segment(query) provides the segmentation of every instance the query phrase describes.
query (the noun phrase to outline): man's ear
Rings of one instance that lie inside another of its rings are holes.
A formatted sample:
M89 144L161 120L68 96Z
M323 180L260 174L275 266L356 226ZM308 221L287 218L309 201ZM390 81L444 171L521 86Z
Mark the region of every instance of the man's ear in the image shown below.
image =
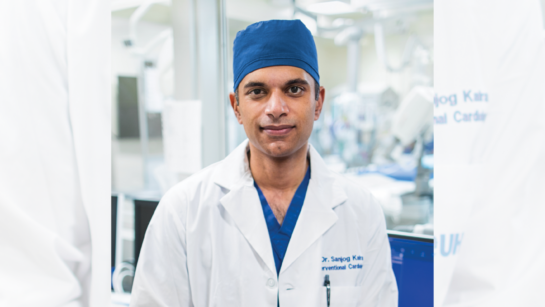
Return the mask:
M243 124L241 116L240 111L239 105L238 105L236 100L235 93L231 92L229 95L230 103L235 115L236 116L239 123L239 124Z
M323 106L324 101L325 97L325 88L322 86L320 86L319 92L319 96L317 102L316 100L315 114L314 119L315 121L319 119Z

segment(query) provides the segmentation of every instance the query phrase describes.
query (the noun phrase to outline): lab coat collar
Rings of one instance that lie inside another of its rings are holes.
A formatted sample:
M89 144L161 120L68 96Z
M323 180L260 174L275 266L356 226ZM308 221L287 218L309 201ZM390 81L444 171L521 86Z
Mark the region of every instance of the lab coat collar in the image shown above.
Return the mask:
M213 175L213 179L215 183L224 188L231 191L245 185L253 185L253 178L250 171L247 153L249 140L247 139L238 146L224 160L220 161L218 166Z
M277 273L266 222L264 217L257 192L253 184L253 178L250 171L247 155L248 139L235 149L230 155L220 162L213 175L214 182L228 191L220 201L223 206L232 218L241 232L264 262L271 272ZM288 268L299 256L337 222L337 216L333 210L333 208L343 203L347 198L346 194L313 146L309 144L309 150L311 170L311 177L303 206L289 244L282 266L280 274Z

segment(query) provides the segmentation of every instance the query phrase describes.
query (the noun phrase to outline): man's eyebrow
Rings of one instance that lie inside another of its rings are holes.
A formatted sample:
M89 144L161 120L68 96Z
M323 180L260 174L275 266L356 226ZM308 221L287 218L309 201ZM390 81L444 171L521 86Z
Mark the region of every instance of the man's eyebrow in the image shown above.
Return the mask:
M257 87L264 87L265 85L265 83L261 82L250 82L246 84L245 83L244 88Z
M299 78L295 79L293 79L286 82L285 85L287 86L299 84L297 85L309 85L309 84L306 80Z

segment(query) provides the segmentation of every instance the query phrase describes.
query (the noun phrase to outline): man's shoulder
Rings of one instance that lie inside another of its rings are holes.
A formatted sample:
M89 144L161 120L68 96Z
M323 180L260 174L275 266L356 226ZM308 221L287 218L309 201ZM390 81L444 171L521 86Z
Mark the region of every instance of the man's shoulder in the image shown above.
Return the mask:
M175 207L183 205L184 201L186 202L192 199L195 194L199 194L199 191L211 184L212 182L213 175L218 167L218 166L221 161L208 166L178 183L168 190L162 198L161 202L168 202Z

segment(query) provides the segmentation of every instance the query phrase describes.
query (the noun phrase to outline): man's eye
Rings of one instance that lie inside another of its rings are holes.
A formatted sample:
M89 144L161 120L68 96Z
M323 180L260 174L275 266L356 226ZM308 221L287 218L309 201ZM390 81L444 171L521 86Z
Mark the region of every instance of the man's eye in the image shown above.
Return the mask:
M297 86L292 86L294 87L290 87L289 92L293 94L296 94L300 92L301 90L301 88Z
M256 95L262 94L263 91L260 89L255 89L253 90L249 93Z

